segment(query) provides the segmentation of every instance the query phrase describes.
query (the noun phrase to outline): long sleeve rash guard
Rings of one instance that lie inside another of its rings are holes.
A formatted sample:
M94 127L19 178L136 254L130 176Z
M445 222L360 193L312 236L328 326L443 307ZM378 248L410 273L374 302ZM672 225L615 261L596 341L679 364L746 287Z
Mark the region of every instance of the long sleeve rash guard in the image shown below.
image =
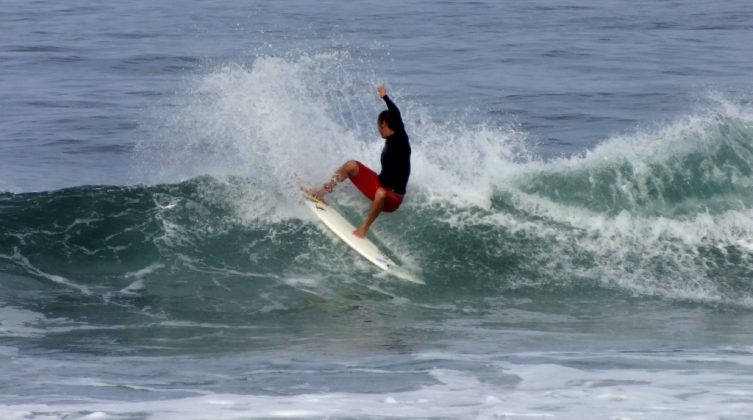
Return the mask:
M394 134L385 139L385 145L381 154L381 162L382 170L378 177L383 187L388 188L399 194L404 195L410 173L410 161L411 149L408 136L403 123L400 112L396 105L395 105L386 94L383 99L387 106L390 115L390 119L388 123Z

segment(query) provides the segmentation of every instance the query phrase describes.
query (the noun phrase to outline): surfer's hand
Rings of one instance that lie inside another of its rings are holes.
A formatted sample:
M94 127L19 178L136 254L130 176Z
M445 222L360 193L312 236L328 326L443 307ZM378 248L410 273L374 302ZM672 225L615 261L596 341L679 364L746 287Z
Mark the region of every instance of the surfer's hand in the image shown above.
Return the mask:
M380 98L382 98L387 95L387 92L384 84L382 84L377 87L378 96L379 94Z

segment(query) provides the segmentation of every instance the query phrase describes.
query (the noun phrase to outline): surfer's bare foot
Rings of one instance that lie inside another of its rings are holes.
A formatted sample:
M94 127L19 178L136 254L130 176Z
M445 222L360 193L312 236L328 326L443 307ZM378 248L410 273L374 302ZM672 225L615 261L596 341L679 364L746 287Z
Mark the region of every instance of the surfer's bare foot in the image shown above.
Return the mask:
M309 194L310 194L317 198L321 200L327 194L332 192L338 182L334 176L332 179L324 184L318 188L313 188L309 190Z
M321 188L312 188L307 191L308 193L318 199L322 199L328 192L324 187L319 187Z
M367 233L367 229L363 228L364 227L360 227L353 231L353 233L354 235L360 238L365 238Z

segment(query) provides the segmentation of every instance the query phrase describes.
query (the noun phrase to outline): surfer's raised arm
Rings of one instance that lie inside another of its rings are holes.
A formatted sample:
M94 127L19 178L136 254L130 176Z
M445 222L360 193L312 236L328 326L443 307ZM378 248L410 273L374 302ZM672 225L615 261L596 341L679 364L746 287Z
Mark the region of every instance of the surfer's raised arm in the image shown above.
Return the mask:
M392 101L387 94L386 90L385 85L381 84L377 89L378 95L382 98L386 105L388 109L390 118L389 124L392 129L396 132L405 131L404 125L402 120L400 111L396 105Z

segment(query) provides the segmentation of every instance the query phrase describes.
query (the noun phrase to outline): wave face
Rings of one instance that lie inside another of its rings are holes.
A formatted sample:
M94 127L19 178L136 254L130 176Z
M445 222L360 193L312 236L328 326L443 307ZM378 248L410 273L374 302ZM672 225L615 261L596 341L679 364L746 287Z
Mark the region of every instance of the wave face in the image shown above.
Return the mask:
M431 112L398 91L392 93L405 115L414 146L413 169L407 200L399 212L381 217L374 228L381 244L428 283L419 289L385 278L320 227L298 202L296 179L325 180L335 167L350 157L377 167L381 144L372 121L382 105L362 96L376 84L368 74L353 74L356 60L344 52L282 57L260 57L250 66L234 65L210 70L192 85L163 126L158 142L140 144L138 164L152 171L155 178L187 178L183 181L131 187L85 186L49 192L0 195L0 276L4 278L1 299L7 305L43 311L48 318L83 319L162 319L239 324L255 319L299 313L357 290L361 299L382 300L406 299L419 307L458 299L476 303L490 296L610 293L731 307L752 307L753 219L753 111L748 105L711 97L709 106L690 115L608 139L586 154L543 160L530 151L528 135L518 127L428 118ZM368 204L347 184L333 196L348 217L357 222Z

